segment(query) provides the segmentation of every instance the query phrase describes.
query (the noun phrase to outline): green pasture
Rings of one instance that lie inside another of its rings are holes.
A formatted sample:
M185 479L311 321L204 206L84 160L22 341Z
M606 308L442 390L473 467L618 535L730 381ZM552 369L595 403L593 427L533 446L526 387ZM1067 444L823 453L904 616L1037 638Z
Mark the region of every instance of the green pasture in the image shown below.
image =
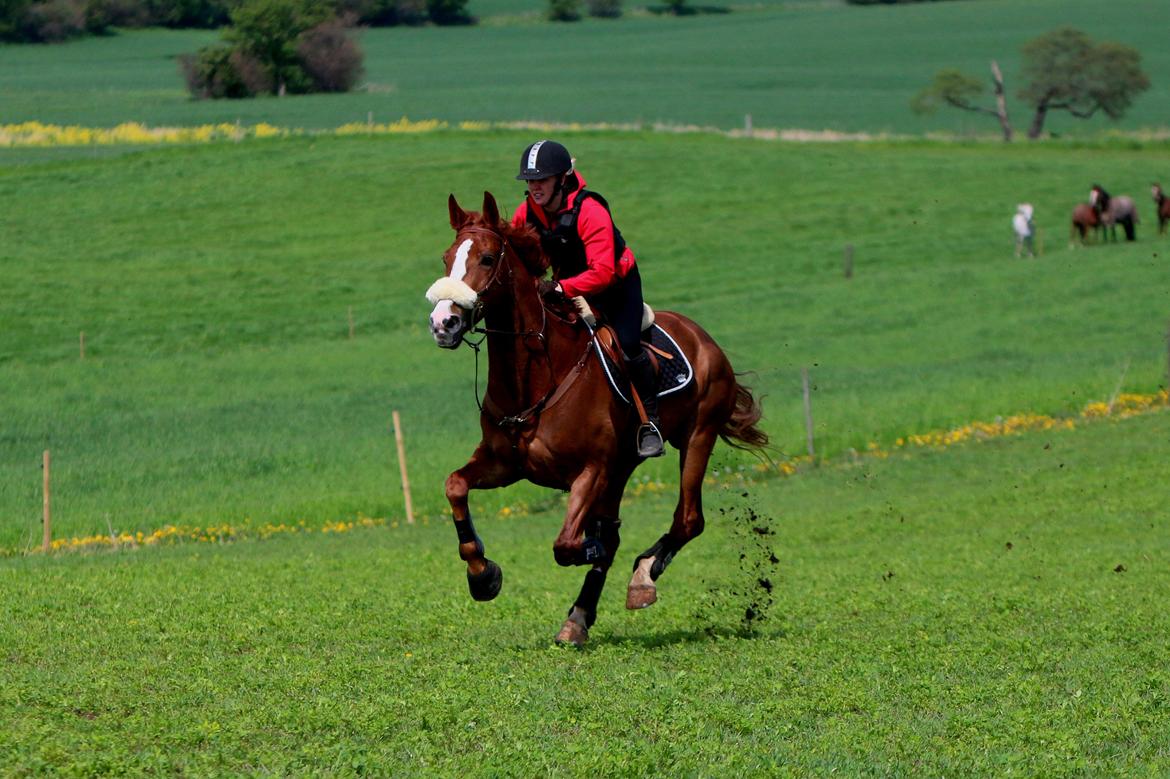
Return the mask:
M557 513L482 524L488 551L504 566L505 589L492 604L470 601L450 528L438 525L363 530L332 537L5 561L0 566L0 652L6 671L0 690L0 761L7 775L802 776L816 775L1157 776L1170 772L1170 652L1167 648L1170 549L1164 486L1170 447L1170 415L1160 414L886 460L871 459L735 490L711 490L709 531L681 553L660 581L660 603L641 613L622 609L629 559L659 536L672 508L667 496L641 499L625 512L623 548L586 649L557 649L551 641L582 575L551 563Z
M465 461L478 437L473 353L436 350L426 328L425 288L443 272L440 256L453 238L447 223L447 193L476 209L487 187L510 205L520 194L510 173L525 133L442 132L419 136L289 139L144 151L97 158L33 160L0 168L5 303L0 310L0 497L0 549L23 550L39 537L42 449L54 451L55 531L63 537L164 526L338 521L359 516L400 518L403 514L390 422L393 408L403 416L416 508L425 519L447 517L442 478ZM1096 179L1118 192L1138 193L1170 160L1166 146L1023 146L931 144L795 145L696 135L582 133L566 137L587 179L614 202L619 223L638 255L652 305L685 312L708 328L765 403L765 426L783 457L806 451L799 371L811 371L817 455L831 460L906 436L1024 412L1066 415L1122 391L1149 393L1164 385L1170 289L1165 283L1167 242L1144 220L1137 242L1069 250L1065 216ZM1019 199L1035 203L1045 254L1038 261L1013 258L1009 221ZM540 510L557 496L524 485L474 498L480 515ZM675 465L669 457L643 467L641 476L673 484ZM718 448L716 467L747 467L755 461ZM854 246L854 278L841 274L846 244ZM27 152L6 151L4 160L20 163Z
M1059 111L1051 114L1046 128L1057 134L1096 135L1113 128L1130 131L1163 126L1170 111L1170 94L1160 74L1170 72L1170 49L1164 45L1165 9L1161 0L1114 0L1105 12L1098 0L964 0L862 8L838 3L765 3L718 13L676 18L633 12L623 19L554 25L539 18L546 5L538 0L472 0L468 9L485 20L476 27L368 30L360 35L367 69L363 85L353 94L244 101L191 101L185 92L175 57L216 41L216 32L138 31L57 46L0 46L0 124L32 121L107 127L131 120L159 126L264 121L288 127L330 128L353 122L434 119L449 121L515 121L695 125L740 129L750 113L754 127L921 134L930 131L995 136L999 129L993 118L949 109L922 118L909 111L910 98L941 68L955 67L983 77L996 58L1005 72L1012 120L1023 132L1031 116L1018 100L1020 45L1060 25L1074 25L1099 40L1115 40L1137 48L1153 84L1121 121L1074 119Z
M395 408L402 414L416 509L424 519L446 518L442 479L466 460L478 438L473 354L438 350L427 334L425 288L443 272L440 256L452 239L445 208L450 191L474 209L489 188L510 208L520 197L511 169L529 134L447 132L412 136L292 139L152 150L105 157L27 161L0 168L5 291L0 316L0 549L26 549L39 538L42 450L53 451L55 532L60 536L153 529L169 524L238 526L404 516L389 420ZM1137 243L1069 249L1065 216L1093 181L1139 196L1170 160L1165 146L1001 146L997 144L786 144L703 135L583 133L565 136L591 185L612 196L619 223L638 255L652 305L691 314L723 345L765 404L765 426L783 457L805 453L800 370L811 372L817 456L834 460L911 435L1024 412L1069 416L1120 391L1153 392L1165 384L1168 317L1167 239L1156 236L1147 202ZM538 511L556 502L555 493L519 486L474 498L480 516ZM1009 221L1018 200L1035 203L1044 255L1035 261L1014 259ZM646 464L640 477L673 485L676 465L670 457ZM719 448L715 466L751 467L753 459ZM854 246L854 278L841 272L845 245ZM19 163L26 152L9 150L3 159Z

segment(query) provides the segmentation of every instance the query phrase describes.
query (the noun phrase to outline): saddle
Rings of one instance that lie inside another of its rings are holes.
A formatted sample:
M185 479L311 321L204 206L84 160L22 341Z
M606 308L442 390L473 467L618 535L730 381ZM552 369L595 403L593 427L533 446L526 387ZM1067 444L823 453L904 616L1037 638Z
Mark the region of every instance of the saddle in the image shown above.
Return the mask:
M690 384L694 376L693 367L681 348L665 329L655 323L653 309L644 304L642 327L642 347L649 355L657 378L656 391L659 398L682 390ZM625 370L623 357L616 333L606 323L599 324L595 316L583 298L573 298L573 302L590 333L594 349L612 390L620 400L628 405L640 406Z

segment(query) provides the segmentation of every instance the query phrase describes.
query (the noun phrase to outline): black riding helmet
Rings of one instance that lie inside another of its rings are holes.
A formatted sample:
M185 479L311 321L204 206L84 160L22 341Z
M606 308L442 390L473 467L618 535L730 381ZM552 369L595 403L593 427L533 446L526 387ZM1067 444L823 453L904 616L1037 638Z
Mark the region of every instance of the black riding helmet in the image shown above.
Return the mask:
M544 179L569 172L573 166L572 159L567 149L559 143L549 140L542 140L529 145L522 154L520 164L520 171L515 179L524 181Z

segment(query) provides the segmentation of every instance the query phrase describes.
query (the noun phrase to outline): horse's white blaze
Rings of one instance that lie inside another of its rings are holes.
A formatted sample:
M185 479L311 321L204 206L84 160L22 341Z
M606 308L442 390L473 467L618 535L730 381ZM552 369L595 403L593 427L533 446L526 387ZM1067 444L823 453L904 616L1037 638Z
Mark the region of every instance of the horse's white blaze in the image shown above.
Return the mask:
M436 281L427 291L427 299L435 305L430 317L432 329L442 329L444 320L460 315L459 308L470 309L475 303L477 295L463 280L467 273L467 262L472 243L471 239L465 239L458 248L449 275Z
M1092 189L1090 193L1089 200L1091 205L1096 206L1098 198L1098 189Z
M467 260L472 243L471 239L465 239L460 245L457 250L455 260L449 273L449 277L458 281L462 281L466 275L466 270Z

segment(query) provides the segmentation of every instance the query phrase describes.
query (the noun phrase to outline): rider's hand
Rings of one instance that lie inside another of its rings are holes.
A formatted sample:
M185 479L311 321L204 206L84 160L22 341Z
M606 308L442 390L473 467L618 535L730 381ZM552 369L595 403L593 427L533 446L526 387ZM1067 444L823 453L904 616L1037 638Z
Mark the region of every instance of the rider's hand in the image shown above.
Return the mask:
M564 294L559 282L553 280L546 279L538 281L538 292L542 298L554 300L563 298Z

